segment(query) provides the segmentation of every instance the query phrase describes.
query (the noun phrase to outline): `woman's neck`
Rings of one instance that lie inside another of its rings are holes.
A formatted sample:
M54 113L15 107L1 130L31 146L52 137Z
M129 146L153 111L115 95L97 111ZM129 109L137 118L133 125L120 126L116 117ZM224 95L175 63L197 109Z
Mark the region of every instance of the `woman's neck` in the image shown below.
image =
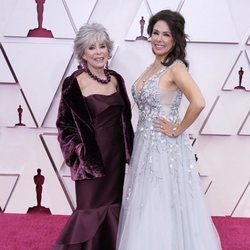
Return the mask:
M93 74L99 77L99 78L103 78L104 77L105 78L104 68L101 68L93 67L89 65L88 66L88 67L92 74Z
M93 79L98 82L102 84L106 84L110 82L111 81L111 77L109 71L107 69L101 68L90 67L92 66L88 67L89 65L85 65L84 71Z
M164 65L162 63L163 59L161 58L155 58L154 62L152 63L152 67L156 69L159 68L160 68Z

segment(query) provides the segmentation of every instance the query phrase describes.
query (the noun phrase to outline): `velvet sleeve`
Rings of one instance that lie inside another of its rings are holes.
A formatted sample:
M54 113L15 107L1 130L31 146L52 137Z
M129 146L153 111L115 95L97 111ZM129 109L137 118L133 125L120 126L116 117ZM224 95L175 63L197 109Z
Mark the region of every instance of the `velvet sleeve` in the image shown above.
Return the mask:
M133 127L131 121L132 115L131 106L127 92L123 78L119 75L118 74L119 78L118 80L119 82L119 90L123 98L125 105L125 107L123 113L123 118L122 116L123 122L123 127L125 140L126 158L126 162L129 163L131 157L133 146L134 132Z
M74 120L71 109L69 108L62 97L59 106L58 114L56 124L58 131L58 140L66 163L69 167L72 167L75 161L78 157L77 152L76 154L76 149L77 147L79 151L79 145L81 145L81 142L79 134L75 123Z
M128 98L128 100L127 105L125 109L123 117L124 123L125 136L126 148L126 162L129 163L132 154L133 146L134 132L133 127L131 121L131 108L130 103Z

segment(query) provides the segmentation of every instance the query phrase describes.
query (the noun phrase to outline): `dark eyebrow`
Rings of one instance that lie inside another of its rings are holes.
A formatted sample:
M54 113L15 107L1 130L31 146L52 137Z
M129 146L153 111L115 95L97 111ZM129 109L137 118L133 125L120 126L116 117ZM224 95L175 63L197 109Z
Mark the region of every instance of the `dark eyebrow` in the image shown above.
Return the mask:
M171 32L169 31L163 31L163 33L170 33L171 35ZM157 31L160 32L158 29L153 29L153 31Z
M164 31L163 34L170 34L171 36L171 32L169 31ZM154 31L161 32L159 30L155 29L153 29L153 33Z
M171 35L171 32L169 31L165 31L167 32L163 32L163 34L167 34Z

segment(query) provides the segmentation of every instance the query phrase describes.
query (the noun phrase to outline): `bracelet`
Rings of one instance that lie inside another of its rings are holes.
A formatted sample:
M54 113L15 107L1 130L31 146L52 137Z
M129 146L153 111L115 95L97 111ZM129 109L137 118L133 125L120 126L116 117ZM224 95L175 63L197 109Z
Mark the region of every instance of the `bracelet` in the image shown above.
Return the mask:
M175 132L177 129L177 127L173 127L172 132L172 137L175 137Z

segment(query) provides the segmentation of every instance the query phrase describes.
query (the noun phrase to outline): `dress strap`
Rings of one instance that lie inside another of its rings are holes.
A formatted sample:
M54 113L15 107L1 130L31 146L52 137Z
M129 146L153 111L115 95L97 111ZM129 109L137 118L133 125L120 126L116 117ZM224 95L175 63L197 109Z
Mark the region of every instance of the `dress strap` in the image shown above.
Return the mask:
M181 64L185 65L180 59L176 59L171 65L163 67L156 73L158 76L159 77L162 75L168 70L172 67L177 64Z

